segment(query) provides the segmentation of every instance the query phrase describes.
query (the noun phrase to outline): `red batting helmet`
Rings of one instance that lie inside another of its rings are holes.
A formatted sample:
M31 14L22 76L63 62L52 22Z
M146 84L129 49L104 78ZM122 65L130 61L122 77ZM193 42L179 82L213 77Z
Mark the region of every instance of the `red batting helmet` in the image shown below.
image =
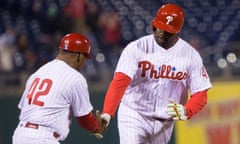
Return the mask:
M156 16L155 17L152 22L152 26L168 32L171 33L179 33L181 31L184 21L184 13L182 9L177 5L173 4L163 4L159 9Z
M87 56L87 58L91 59L94 57L90 54L90 50L91 48L89 40L84 36L76 33L71 33L66 35L62 38L62 39L60 43L59 48L67 51L74 52L78 52L85 53Z

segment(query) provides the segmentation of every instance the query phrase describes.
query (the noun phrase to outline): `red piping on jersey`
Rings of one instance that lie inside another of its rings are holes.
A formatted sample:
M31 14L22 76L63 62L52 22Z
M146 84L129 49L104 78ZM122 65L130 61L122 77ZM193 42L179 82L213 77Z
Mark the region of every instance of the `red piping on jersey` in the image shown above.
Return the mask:
M99 130L100 128L100 123L96 118L92 112L90 112L90 113L84 116L78 117L77 116L77 120L79 124L79 125L85 129L90 132L95 132Z
M187 113L188 119L189 119L203 108L207 103L207 90L199 92L198 92L192 95L191 96L191 97L187 102L185 105L186 111L186 115Z
M114 115L120 102L122 97L123 97L125 91L131 81L130 77L129 77L125 74L120 72L116 72L112 81L111 82L105 97L103 111L103 113L107 113L114 117Z

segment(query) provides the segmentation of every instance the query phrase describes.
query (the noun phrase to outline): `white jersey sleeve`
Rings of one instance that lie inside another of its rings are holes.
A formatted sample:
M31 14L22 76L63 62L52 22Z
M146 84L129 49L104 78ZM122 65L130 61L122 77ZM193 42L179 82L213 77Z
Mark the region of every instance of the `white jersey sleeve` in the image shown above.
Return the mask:
M134 52L134 49L137 49L136 44L133 42L129 44L123 49L125 50L123 50L118 62L115 72L121 72L127 75L132 79L134 75L135 75L138 68L138 63L136 55L137 51Z
M90 102L89 91L88 93L88 88L86 80L82 77L82 80L80 81L75 81L69 90L70 91L71 91L73 96L69 98L72 105L73 115L76 117L82 116L88 114L93 108Z
M201 57L198 52L191 52L195 54L192 55L188 76L187 82L189 86L190 93L193 94L200 91L208 89L212 87L210 80L210 79L204 65Z

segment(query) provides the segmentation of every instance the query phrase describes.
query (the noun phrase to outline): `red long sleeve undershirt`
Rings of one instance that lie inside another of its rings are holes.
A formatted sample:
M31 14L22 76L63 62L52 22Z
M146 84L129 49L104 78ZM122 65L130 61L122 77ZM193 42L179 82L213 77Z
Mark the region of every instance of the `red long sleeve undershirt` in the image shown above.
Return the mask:
M88 131L93 133L99 130L100 128L100 123L96 118L92 112L90 112L90 113L86 115L81 117L77 117L78 124L82 127Z
M107 113L111 115L113 117L115 113L123 95L131 80L128 76L122 73L118 72L116 74L115 72L114 78L111 82L105 97L104 105L103 109L103 113ZM204 90L191 95L191 97L187 102L185 105L188 118L190 118L199 111L206 105L207 101L207 90Z
M105 97L103 109L103 113L107 113L114 117L114 115L121 100L122 96L123 96L126 89L131 81L131 79L126 75L122 73L118 72L116 72L112 81L111 82Z
M205 91L201 91L196 93L192 95L191 96L190 98L185 105L187 115L189 119L203 108L207 103L207 90L203 90Z

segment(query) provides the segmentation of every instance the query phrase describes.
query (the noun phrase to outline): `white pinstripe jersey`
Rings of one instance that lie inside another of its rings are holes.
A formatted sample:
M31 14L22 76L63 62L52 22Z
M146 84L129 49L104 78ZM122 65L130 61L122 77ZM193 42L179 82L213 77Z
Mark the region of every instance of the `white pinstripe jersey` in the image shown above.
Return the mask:
M30 122L38 124L47 127L51 128L65 138L69 132L69 128L71 121L72 115L76 117L82 116L88 114L93 108L90 102L89 98L89 94L86 80L81 73L72 68L64 62L60 60L55 59L41 67L41 68L31 75L27 81L25 89L18 106L21 110L21 113L19 117L20 121Z
M188 90L192 94L196 92L210 88L211 84L206 71L203 64L202 59L197 51L190 45L186 42L180 38L174 46L170 49L166 50L158 45L155 40L152 34L151 34L134 41L127 45L123 51L118 62L115 72L122 72L128 75L132 80L130 84L126 90L122 100L124 104L136 110L142 114L147 116L167 119L168 117L165 111L166 104L168 104L171 97L175 102L183 104L186 102L187 98Z

